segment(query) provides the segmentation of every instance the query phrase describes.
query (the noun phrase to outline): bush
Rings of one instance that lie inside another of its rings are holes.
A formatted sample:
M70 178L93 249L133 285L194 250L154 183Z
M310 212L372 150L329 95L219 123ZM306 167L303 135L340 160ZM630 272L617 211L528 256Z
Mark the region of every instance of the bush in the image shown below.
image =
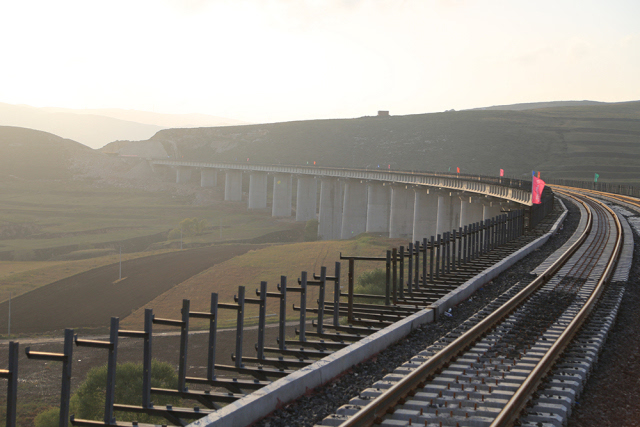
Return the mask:
M172 240L180 238L181 233L183 237L190 237L202 233L207 226L208 225L205 219L199 219L195 217L193 218L186 218L181 221L178 227L170 231L168 236L168 240Z
M102 420L104 416L105 391L107 380L107 365L90 369L85 380L71 398L70 407L70 414L75 414L76 418L92 420ZM115 401L119 403L140 406L142 402L142 382L143 368L142 364L126 363L117 365L116 372L116 382ZM152 387L173 389L177 389L178 381L177 375L170 364L152 360ZM35 420L35 427L53 427L58 426L59 408L53 408L38 415ZM166 423L162 417L152 417L145 414L139 414L128 412L117 412L116 417L118 421L134 421L152 423ZM178 404L181 400L176 397L153 395L153 401L155 405Z
M318 239L318 233L319 221L316 219L312 219L308 221L307 221L305 226L304 233L304 241L317 241Z
M382 269L378 268L374 270L364 272L358 277L354 292L362 294L385 295L386 291L386 271Z

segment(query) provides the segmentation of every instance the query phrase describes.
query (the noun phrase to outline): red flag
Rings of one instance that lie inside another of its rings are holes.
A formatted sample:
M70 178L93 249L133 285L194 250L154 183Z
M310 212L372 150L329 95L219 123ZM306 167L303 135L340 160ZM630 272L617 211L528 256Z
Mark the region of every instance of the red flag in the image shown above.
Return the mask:
M541 195L545 186L545 182L542 180L534 176L533 178L532 187L532 203L535 204L540 204L541 202Z
M503 177L504 175L504 170L502 169L500 169L500 177Z
M460 169L458 166L457 168L457 172L459 175L460 171Z
M540 171L538 171L537 176L538 179L540 179Z

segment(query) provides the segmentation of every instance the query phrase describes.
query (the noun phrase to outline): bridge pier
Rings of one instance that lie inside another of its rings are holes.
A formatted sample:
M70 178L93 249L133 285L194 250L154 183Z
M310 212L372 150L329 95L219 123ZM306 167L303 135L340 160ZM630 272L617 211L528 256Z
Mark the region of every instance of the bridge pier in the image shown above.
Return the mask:
M458 228L460 223L460 213L461 205L460 200L454 192L447 191L438 196L438 209L437 230L437 234L441 234L450 231L454 228Z
M389 233L390 206L390 187L380 182L368 182L368 190L367 213L366 232L381 233Z
M437 234L438 204L439 196L432 191L423 187L415 187L413 225L413 234L412 241L421 241L425 238L429 238Z
M341 239L347 239L356 236L366 231L367 207L367 185L359 180L349 180L345 182L342 222Z
M492 218L496 216L501 215L501 207L499 202L495 201L488 201L484 203L483 204L483 215L482 219L484 220Z
M337 178L323 177L321 180L318 237L323 240L341 239L342 220L343 194L342 183Z
M217 186L217 170L209 168L200 168L201 176L201 187L213 187Z
M415 196L412 189L408 189L406 185L397 185L391 187L391 208L390 213L389 238L410 238L413 234L414 210L414 204Z
M181 166L176 168L176 183L179 184L187 183L191 179L192 169L191 167L185 167Z
M250 173L248 204L248 209L265 209L267 206L267 182L268 176L266 172L260 172L254 171Z
M483 219L483 206L477 197L469 196L461 196L460 224L458 225L461 227L484 220Z
M225 174L225 201L242 201L242 170L227 170Z
M272 209L272 217L287 217L291 216L292 210L292 175L284 173L276 173L274 176Z
M306 221L317 218L317 181L314 176L300 175L297 178L296 218L296 221Z

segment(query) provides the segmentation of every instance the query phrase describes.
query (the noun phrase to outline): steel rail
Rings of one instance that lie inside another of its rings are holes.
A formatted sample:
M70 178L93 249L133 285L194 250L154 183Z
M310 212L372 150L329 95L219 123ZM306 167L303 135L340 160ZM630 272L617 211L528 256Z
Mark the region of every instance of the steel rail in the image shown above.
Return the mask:
M439 351L426 362L384 392L371 402L354 414L347 420L338 426L343 427L357 427L370 426L380 421L382 417L417 388L421 386L441 368L452 360L456 356L472 346L478 339L485 335L501 320L512 312L535 291L541 287L555 274L586 240L592 228L593 220L591 212L586 203L578 200L586 207L588 218L586 226L584 231L575 243L539 276L502 306L452 342L451 344Z
M512 397L503 408L490 427L502 427L512 425L519 416L529 400L531 395L537 390L540 383L567 346L571 341L595 306L601 295L617 261L622 245L622 228L618 218L611 208L600 202L586 195L582 196L603 207L614 218L617 233L615 246L606 268L590 297L585 304L549 350L538 363Z

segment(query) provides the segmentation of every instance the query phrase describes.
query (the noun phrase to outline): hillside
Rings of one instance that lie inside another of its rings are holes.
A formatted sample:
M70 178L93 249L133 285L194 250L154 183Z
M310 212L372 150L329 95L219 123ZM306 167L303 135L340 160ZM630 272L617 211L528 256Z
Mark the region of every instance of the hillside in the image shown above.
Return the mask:
M523 103L503 105L499 105L487 107L475 108L470 110L505 110L518 111L534 109L548 108L565 107L569 106L573 107L580 106L605 105L605 102L591 101L586 100L582 101L562 101L540 102Z
M148 139L161 129L180 127L234 125L243 124L239 121L201 114L164 114L132 110L114 109L87 109L39 108L23 105L16 105L0 103L0 125L22 127L44 131L77 141L92 148L99 148L110 142L117 140L141 140Z
M517 111L499 110L480 110L386 117L365 117L354 119L305 121L214 128L170 129L160 131L147 142L160 143L171 158L199 161L246 162L296 164L314 164L342 167L383 168L429 171L445 171L459 167L464 172L494 175L504 168L506 176L529 177L532 170L540 170L545 177L592 180L595 172L601 174L601 180L640 184L640 102L621 103L565 106Z

